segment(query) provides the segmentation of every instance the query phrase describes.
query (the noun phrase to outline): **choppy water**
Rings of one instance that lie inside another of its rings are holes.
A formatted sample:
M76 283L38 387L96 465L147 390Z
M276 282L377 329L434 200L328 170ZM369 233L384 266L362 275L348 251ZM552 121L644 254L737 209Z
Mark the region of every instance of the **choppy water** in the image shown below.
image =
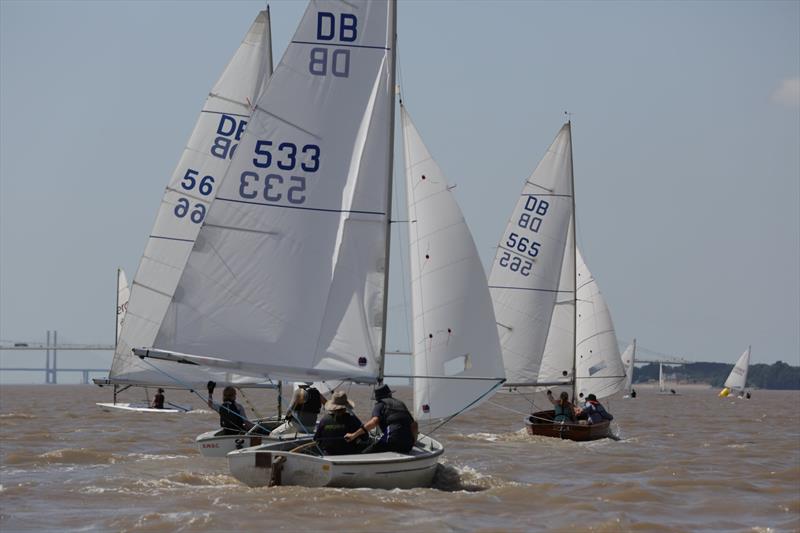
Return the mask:
M194 436L217 425L216 414L206 410L180 416L102 412L93 402L111 400L109 389L90 386L3 386L0 392L0 529L153 531L174 530L339 530L494 531L521 530L670 531L800 531L800 392L756 391L752 400L718 399L714 389L683 390L681 396L660 396L644 388L636 400L615 398L605 404L615 416L620 439L581 443L526 436L522 431L521 415L510 410L530 411L528 400L518 394L498 394L487 404L456 419L433 435L447 447L434 488L399 491L301 488L297 487L247 488L228 475L227 461L202 458L192 445ZM258 391L246 393L263 415L274 414L274 392ZM168 391L166 399L201 408L203 402L187 393ZM369 413L368 390L351 390L360 415ZM127 391L121 401L141 400L144 393Z

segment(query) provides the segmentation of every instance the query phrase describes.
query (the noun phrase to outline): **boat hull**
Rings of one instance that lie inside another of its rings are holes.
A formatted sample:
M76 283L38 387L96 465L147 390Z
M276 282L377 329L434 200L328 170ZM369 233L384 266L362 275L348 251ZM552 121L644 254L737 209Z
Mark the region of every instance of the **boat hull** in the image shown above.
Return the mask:
M328 456L320 456L290 451L302 443L312 443L311 438L293 443L272 443L229 453L228 457L231 474L244 484L253 487L281 484L311 487L346 487L350 488L405 489L431 486L438 464L438 459L444 450L440 443L426 436L420 435L416 445L409 454L390 452Z
M145 404L117 403L96 403L101 409L108 412L121 411L147 413L172 414L184 413L192 410L190 409L183 410L172 408L166 408L160 409L152 408Z
M268 434L249 433L245 434L223 434L222 429L206 431L196 437L195 443L199 452L205 457L223 458L230 452L267 443L287 441L295 442L299 439L308 439L311 435L302 433L298 434L293 433L272 437ZM271 430L281 424L282 420L270 420L257 421L264 429Z
M536 412L525 419L526 429L529 435L534 435L565 439L576 441L589 441L610 437L610 421L606 420L595 424L585 424L553 422L554 414L554 410Z

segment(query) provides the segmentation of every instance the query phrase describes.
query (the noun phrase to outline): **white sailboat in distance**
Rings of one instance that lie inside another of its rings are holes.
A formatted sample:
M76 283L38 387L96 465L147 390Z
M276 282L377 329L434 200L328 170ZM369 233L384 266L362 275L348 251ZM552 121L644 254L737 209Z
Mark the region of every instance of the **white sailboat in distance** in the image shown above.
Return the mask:
M624 398L635 398L637 394L632 385L633 376L635 365L636 343L635 337L628 346L621 356L625 371L625 380L623 388L624 394L625 392Z
M741 397L744 396L748 373L751 350L749 346L741 355L734 366L724 384L724 388L719 394L720 397L726 397L733 392L737 394Z

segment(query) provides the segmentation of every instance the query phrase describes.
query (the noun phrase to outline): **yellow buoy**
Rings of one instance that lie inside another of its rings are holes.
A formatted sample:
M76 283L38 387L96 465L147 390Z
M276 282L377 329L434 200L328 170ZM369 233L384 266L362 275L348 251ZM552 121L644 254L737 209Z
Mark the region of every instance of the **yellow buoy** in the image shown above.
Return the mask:
M730 393L730 389L726 387L719 393L719 397L723 398L727 397Z

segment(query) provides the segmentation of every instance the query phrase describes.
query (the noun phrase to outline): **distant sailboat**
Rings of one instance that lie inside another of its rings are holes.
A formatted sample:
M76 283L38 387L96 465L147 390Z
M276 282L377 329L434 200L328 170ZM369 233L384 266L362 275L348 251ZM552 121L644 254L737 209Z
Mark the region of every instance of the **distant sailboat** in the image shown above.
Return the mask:
M568 121L561 129L539 164L525 183L498 247L489 280L509 387L535 387L539 389L556 386L571 387L573 400L591 393L601 398L621 390L624 374L613 324L606 304L597 284L575 244L574 206L571 125ZM602 438L608 435L608 422L590 426L578 424L552 424L553 410L536 412L526 423L529 433L579 440Z
M749 345L737 361L724 384L724 388L719 394L720 397L726 397L732 393L736 393L740 397L744 397L747 380L751 350Z
M679 395L677 384L677 380L674 375L667 376L664 372L664 364L659 362L659 390L658 394L663 395Z
M621 357L625 370L625 374L626 376L623 388L624 394L625 392L624 398L635 398L637 394L632 386L633 380L633 376L635 365L636 343L636 339L633 339L632 343L626 348Z

